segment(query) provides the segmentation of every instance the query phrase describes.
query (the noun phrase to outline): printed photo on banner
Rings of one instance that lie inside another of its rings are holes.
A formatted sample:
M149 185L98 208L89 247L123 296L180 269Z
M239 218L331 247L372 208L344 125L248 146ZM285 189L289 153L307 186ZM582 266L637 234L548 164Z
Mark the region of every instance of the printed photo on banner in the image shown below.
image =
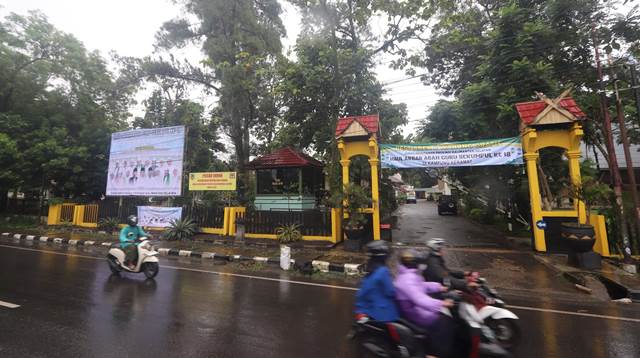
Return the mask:
M138 206L138 221L140 226L155 227L166 227L170 226L171 222L175 220L180 220L182 216L182 207L164 207L142 206Z
M181 195L182 176L185 130L185 126L177 126L153 129L139 129L112 134L106 194L108 196L172 196Z
M519 137L501 139L425 144L382 144L380 148L382 168L429 168L475 166L508 165L523 165L523 151Z

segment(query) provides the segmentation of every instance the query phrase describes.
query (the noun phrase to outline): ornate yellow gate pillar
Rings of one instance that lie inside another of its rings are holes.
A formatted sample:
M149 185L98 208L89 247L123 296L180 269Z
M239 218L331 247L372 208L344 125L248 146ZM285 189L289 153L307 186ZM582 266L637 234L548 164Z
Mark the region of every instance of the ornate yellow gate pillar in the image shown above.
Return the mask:
M379 154L378 137L379 119L378 115L370 115L366 116L362 116L339 118L336 130L336 138L338 142L338 147L341 158L340 163L342 167L342 181L344 188L350 183L349 167L351 163L351 158L359 155L366 156L370 165L371 179L371 197L372 207L363 210L372 215L373 235L374 240L380 240L380 216L379 193Z
M561 96L553 100L549 99L542 94L538 94L540 101L515 104L521 119L521 134L529 184L534 245L536 251L545 252L549 249L548 245L555 237L547 237L550 221L557 225L558 220L574 220L584 224L586 220L586 213L584 203L575 200L572 210L543 210L538 173L539 151L544 148L553 147L564 149L568 162L571 182L576 185L581 185L580 164L581 153L580 145L583 132L580 122L585 116L572 98L566 97L569 92L565 91Z
M534 242L535 250L543 252L546 251L546 245L544 231L536 226L537 222L543 219L542 212L542 206L537 168L537 162L539 158L539 154L536 152L533 153L527 152L524 156L526 164L529 186L529 190L531 206L532 220L532 228L534 236Z

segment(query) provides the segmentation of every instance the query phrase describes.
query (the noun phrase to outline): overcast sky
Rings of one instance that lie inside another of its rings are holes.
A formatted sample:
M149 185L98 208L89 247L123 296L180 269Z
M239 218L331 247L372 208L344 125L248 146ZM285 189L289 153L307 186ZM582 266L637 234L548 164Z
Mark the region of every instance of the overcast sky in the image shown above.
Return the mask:
M141 57L152 53L155 33L164 22L180 14L180 7L167 0L0 0L3 7L0 11L3 15L12 12L24 14L29 10L40 9L57 28L74 35L83 42L89 50L99 50L107 58L110 51L114 51L121 55ZM388 97L397 102L407 103L411 124L404 128L405 135L414 132L413 124L427 115L429 106L435 103L439 97L432 88L422 85L418 78L391 84L387 88L389 92ZM283 42L286 49L294 45L300 27L300 16L289 3L281 1L285 12L282 17L286 27L288 36ZM394 71L385 66L386 59L380 59L383 64L376 67L379 80L384 83L407 77L402 71ZM199 57L198 51L189 51L189 57ZM133 108L133 114L141 115L141 107ZM198 58L188 58L192 62L196 62ZM142 93L138 98L144 98L146 94ZM374 23L374 32L379 25ZM202 97L195 99L206 100Z

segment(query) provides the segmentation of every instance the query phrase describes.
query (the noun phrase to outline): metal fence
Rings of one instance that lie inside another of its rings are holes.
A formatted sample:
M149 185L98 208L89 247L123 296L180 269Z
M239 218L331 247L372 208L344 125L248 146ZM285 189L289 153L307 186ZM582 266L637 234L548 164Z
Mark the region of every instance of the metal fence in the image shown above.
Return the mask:
M60 221L63 222L73 222L74 220L75 204L62 204L62 206L60 216Z
M122 202L121 207L118 199L114 200L106 199L101 201L95 206L97 211L95 214L98 220L108 218L117 218L120 223L126 223L126 218L130 215L137 215L137 207L146 205L163 206L156 204L151 204L138 199L125 198ZM212 228L222 228L224 225L224 207L216 207L196 206L194 207L190 206L183 206L183 219L188 217L196 222L199 227ZM85 208L85 222L88 215L94 215L91 208L89 213ZM90 205L86 208L92 207L94 205Z
M122 201L122 207L118 199L107 199L103 200L98 203L98 218L99 220L107 218L117 218L120 223L126 223L126 218L130 215L137 215L137 207L145 204L143 200L137 199L130 199L128 198Z
M183 218L190 218L197 223L199 227L212 228L222 228L224 225L224 215L225 209L222 207L185 206L183 209Z
M280 226L287 225L296 224L300 225L300 230L303 235L308 236L332 236L332 230L331 212L322 210L306 210L302 211L248 211L240 216L244 216L245 228L245 232L259 234L275 234L275 229Z
M83 222L88 223L98 223L99 211L99 205L95 204L88 204L90 205L85 205L83 216Z

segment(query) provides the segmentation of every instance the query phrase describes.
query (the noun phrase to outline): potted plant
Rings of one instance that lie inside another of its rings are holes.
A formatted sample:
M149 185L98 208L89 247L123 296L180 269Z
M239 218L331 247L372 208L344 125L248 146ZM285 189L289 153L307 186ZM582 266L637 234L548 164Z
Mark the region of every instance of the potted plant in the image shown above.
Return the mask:
M590 176L583 176L581 184L572 183L568 188L569 196L574 200L583 202L586 210L586 223L561 223L561 235L568 243L570 247L574 252L579 253L587 252L591 250L595 242L595 233L594 228L590 223L590 212L593 205L600 205L609 203L611 196L611 188L607 185Z
M290 224L288 225L282 225L275 229L276 235L278 240L280 244L280 267L284 270L290 270L291 254L291 248L287 245L300 240L301 240L302 236L300 229L300 225L296 224Z
M365 225L368 220L364 210L370 206L371 200L364 188L350 182L342 191L334 193L330 199L332 207L342 207L344 212L343 230L346 235L347 239L345 243L345 249L357 251L361 247L366 231Z

